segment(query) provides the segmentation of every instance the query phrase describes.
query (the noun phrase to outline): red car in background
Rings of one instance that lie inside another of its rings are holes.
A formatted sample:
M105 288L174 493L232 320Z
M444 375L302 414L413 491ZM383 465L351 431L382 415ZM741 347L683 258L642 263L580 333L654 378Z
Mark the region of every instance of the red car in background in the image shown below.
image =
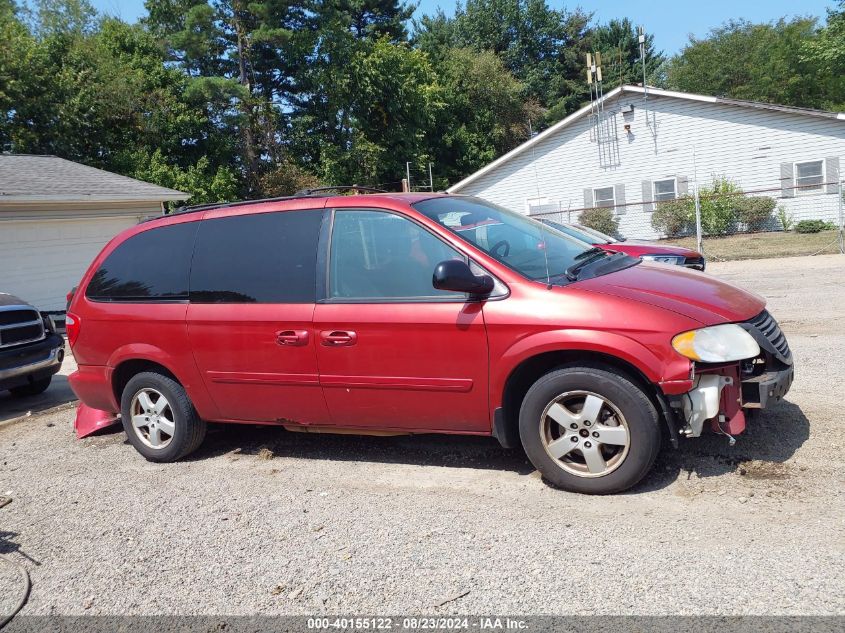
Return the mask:
M631 256L651 261L682 266L703 271L705 267L705 258L700 252L683 247L666 244L657 244L647 241L628 240L624 239L619 240L593 229L581 225L568 223L561 223L545 219L538 219L544 224L564 233L610 252L621 252Z

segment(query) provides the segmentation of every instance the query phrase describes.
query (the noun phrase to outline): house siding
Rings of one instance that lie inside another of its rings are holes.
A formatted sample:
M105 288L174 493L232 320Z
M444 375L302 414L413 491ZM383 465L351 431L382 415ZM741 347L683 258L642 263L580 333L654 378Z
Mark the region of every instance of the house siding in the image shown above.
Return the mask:
M627 205L617 208L621 232L631 237L651 238L658 236L650 224L654 204L644 197L652 181L677 177L679 194L685 185L691 194L697 177L698 187L708 186L715 177L726 176L748 191L770 196L797 220L806 218L839 219L839 199L833 185L813 194L798 192L782 180L782 164L827 159L825 177L840 179L839 165L845 152L845 120L665 96L648 96L648 114L654 125L648 125L641 93L623 92L604 104L616 140L600 151L589 116L580 118L454 192L479 196L515 210L528 212L527 199L546 198L549 205L561 209L560 219L576 221L585 205L586 192L596 188L613 186ZM622 107L633 105L633 113L622 114ZM630 124L630 134L623 128Z

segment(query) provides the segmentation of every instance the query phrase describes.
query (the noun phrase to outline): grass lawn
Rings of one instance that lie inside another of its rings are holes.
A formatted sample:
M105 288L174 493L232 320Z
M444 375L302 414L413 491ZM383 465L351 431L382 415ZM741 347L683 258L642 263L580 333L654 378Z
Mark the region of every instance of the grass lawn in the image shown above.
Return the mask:
M803 234L792 232L769 232L750 234L743 234L721 237L705 237L703 241L704 254L707 259L719 261L784 257L809 255L819 253L839 253L838 233L835 229L817 233ZM665 240L665 244L675 244L695 249L696 245L695 237L669 239Z

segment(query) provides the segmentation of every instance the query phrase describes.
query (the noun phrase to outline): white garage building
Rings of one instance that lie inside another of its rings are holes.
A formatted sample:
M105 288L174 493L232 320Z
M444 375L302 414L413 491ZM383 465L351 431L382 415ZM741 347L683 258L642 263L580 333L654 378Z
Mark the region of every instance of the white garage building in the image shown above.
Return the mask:
M0 291L16 295L44 311L64 312L67 292L77 284L91 261L107 242L118 233L147 217L161 214L163 202L188 199L188 194L51 156L0 154Z
M658 202L694 193L694 186L707 187L715 178L726 177L750 194L775 198L778 209L795 221L808 218L841 223L840 162L845 155L845 114L626 85L609 91L600 102L587 105L449 188L448 192L475 195L518 211L564 221L577 221L583 210L602 206L614 209L622 233L633 238L652 238L658 236L650 221ZM770 228L776 230L781 227L773 217Z

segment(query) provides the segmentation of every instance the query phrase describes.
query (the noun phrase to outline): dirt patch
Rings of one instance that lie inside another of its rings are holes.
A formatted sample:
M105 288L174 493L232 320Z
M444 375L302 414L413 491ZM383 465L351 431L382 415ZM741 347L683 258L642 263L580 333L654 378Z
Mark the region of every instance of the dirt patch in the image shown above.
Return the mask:
M740 462L738 470L739 474L749 479L760 480L784 480L793 476L789 465L782 463L753 460L749 461Z

